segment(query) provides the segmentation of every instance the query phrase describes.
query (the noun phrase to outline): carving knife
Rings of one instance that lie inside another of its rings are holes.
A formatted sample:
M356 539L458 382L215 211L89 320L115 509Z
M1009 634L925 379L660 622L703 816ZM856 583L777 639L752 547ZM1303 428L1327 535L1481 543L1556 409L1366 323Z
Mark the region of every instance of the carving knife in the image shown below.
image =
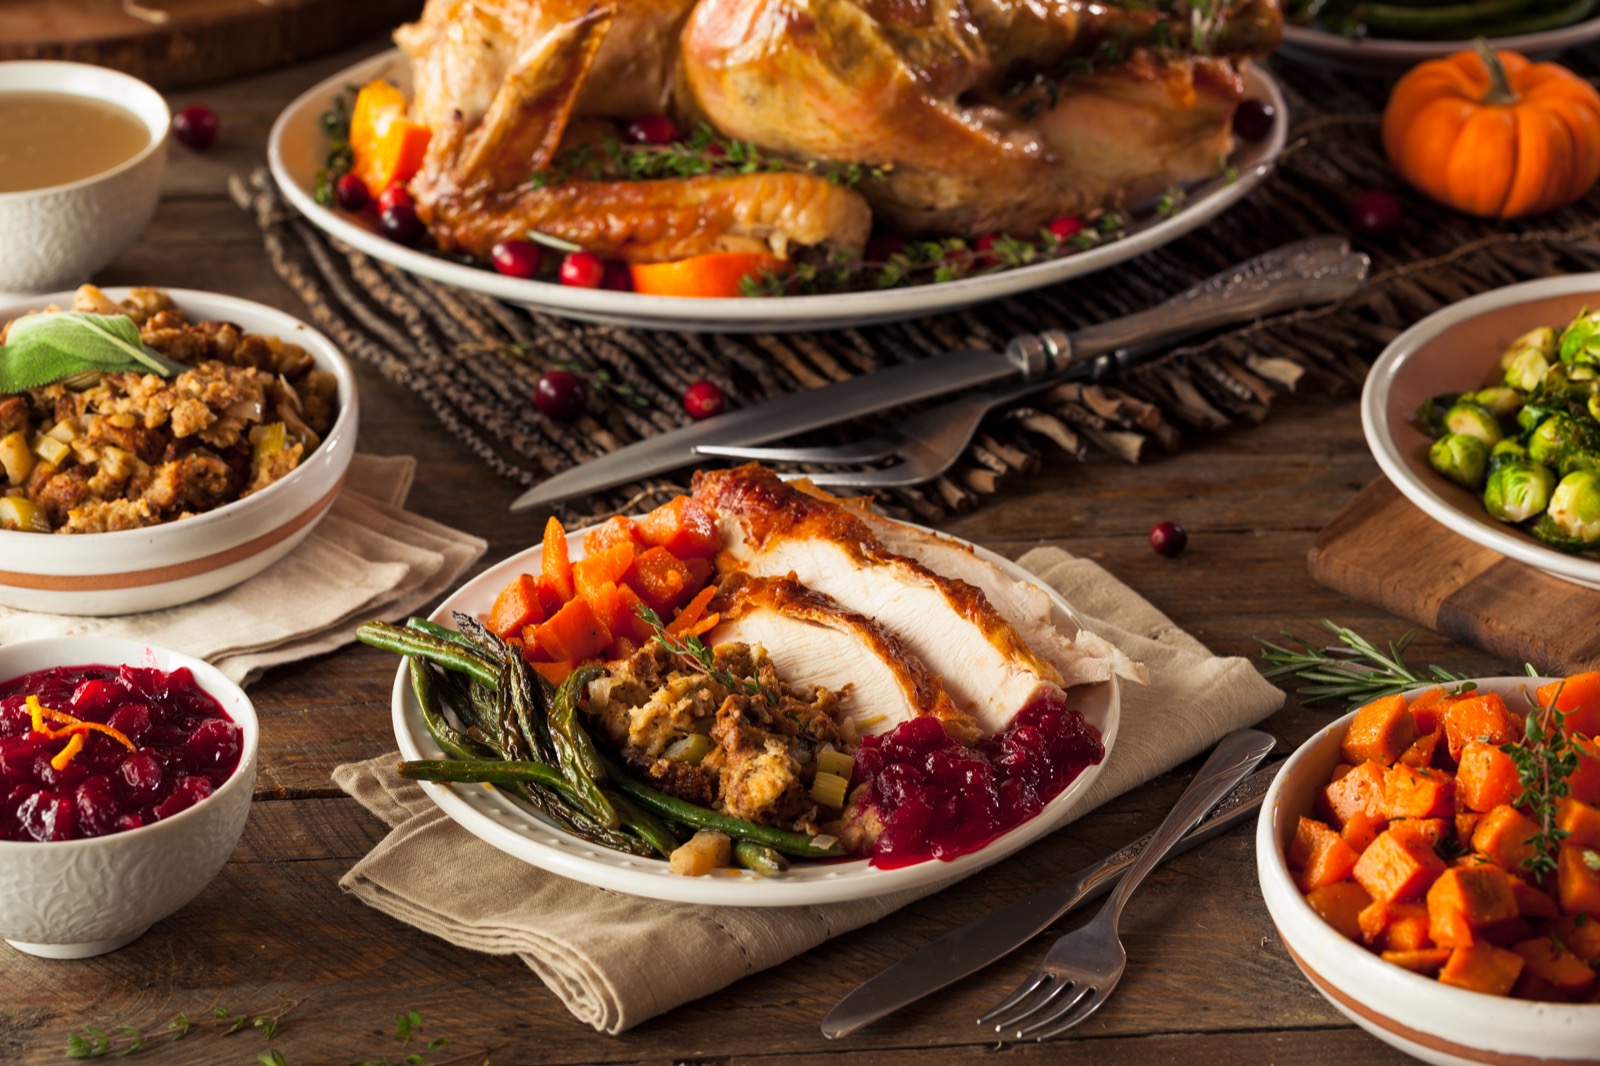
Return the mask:
M1133 862L1154 833L1145 835L1109 857L1016 902L984 916L925 945L871 979L840 1000L822 1022L822 1033L831 1039L845 1036L969 975L1009 954L1073 909L1107 894ZM1212 839L1254 815L1281 763L1254 772L1231 791L1206 818L1195 825L1173 850L1172 855Z
M963 389L1017 380L1099 380L1135 345L1147 352L1154 342L1179 338L1276 311L1345 297L1364 284L1369 260L1338 237L1318 237L1290 244L1234 267L1157 307L1069 333L1053 329L1012 339L1003 352L967 348L895 366L825 386L789 394L644 439L550 477L522 495L510 506L513 513L526 511L671 471L703 459L696 448L760 444Z

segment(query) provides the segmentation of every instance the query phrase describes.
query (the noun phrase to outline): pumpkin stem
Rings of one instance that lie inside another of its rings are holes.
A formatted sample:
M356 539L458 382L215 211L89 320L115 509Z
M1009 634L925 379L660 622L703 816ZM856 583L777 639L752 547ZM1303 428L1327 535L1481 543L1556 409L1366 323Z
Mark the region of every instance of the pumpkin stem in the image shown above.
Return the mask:
M1489 88L1482 100L1483 104L1491 106L1509 106L1516 103L1519 98L1517 94L1511 87L1503 65L1487 38L1480 36L1473 41L1475 48L1485 67L1489 82Z

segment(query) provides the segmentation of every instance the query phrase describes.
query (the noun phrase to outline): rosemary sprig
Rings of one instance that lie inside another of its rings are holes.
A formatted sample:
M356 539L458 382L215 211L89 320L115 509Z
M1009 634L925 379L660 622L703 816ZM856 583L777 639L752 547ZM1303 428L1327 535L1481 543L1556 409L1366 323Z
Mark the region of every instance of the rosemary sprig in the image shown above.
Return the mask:
M328 138L328 146L324 167L315 172L313 194L315 201L325 207L335 203L335 183L353 166L353 150L349 142L349 131L354 98L358 90L353 86L347 86L345 90L334 97L328 110L321 114L319 122Z
M128 1025L114 1026L108 1029L92 1026L83 1027L68 1036L67 1057L74 1059L102 1058L111 1055L125 1057L146 1050L162 1041L176 1041L196 1031L208 1030L228 1035L252 1028L259 1030L268 1042L275 1036L281 1018L299 1005L300 1001L280 998L277 1006L263 1011L234 1013L222 1005L214 1006L204 1017L192 1018L182 1011L169 1019L160 1029L146 1030Z
M1529 695L1530 708L1525 718L1524 740L1501 745L1501 750L1511 757L1516 766L1522 791L1517 803L1536 824L1537 832L1530 839L1534 850L1521 864L1533 879L1555 871L1557 850L1561 842L1570 833L1556 825L1560 800L1570 793L1570 776L1578 766L1578 753L1565 729L1566 714L1557 707L1560 691L1558 687L1548 706L1540 706L1534 697Z
M1303 683L1297 691L1306 705L1328 700L1343 700L1354 706L1427 684L1462 685L1467 677L1432 664L1420 675L1402 663L1402 654L1415 637L1415 630L1408 631L1397 641L1389 643L1386 653L1352 630L1322 618L1321 624L1339 640L1341 646L1317 647L1286 631L1282 636L1301 646L1298 651L1258 637L1263 659L1274 665L1260 672L1267 679L1291 676Z
M648 607L641 604L635 608L636 612L651 628L655 639L669 652L697 671L705 674L728 689L763 698L768 705L775 707L778 701L777 695L754 678L739 678L716 667L714 653L696 636L681 638L668 632L659 615Z

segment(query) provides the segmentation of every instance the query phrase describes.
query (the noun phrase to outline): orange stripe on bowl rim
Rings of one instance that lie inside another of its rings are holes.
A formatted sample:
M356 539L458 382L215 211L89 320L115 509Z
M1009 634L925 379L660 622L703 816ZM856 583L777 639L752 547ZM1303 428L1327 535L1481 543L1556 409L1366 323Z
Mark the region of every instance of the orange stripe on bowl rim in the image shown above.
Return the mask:
M152 586L190 578L240 561L271 547L309 525L330 507L343 486L343 476L328 493L290 521L251 540L214 554L171 565L121 573L80 575L46 575L0 570L0 585L47 591L94 591Z

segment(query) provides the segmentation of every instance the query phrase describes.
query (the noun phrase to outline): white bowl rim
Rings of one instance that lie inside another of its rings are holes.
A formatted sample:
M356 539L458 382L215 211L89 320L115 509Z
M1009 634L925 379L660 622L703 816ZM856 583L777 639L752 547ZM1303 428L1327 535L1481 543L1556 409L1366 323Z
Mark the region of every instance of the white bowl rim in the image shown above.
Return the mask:
M340 348L328 337L291 313L241 298L200 290L161 288L180 310L190 311L196 303L225 310L217 313L207 312L209 317L224 317L233 312L279 319L284 323L274 334L307 348L318 346L327 355L339 387L339 413L318 447L319 452L337 436L355 432L359 406L357 385L352 367ZM118 543L160 535L159 531L180 527L190 531L228 520L248 505L252 511L269 503L288 490L286 483L301 467L258 492L182 520L133 529L70 535L67 539L114 549ZM0 324L21 311L55 303L68 304L76 290L21 297L0 304ZM0 529L0 547L13 538L40 538L43 534ZM140 286L116 286L101 290L114 300Z
M121 71L97 65L60 60L17 60L0 62L0 93L26 91L87 97L112 104L135 115L150 133L150 143L133 156L117 165L74 181L28 189L0 192L0 204L12 203L42 194L57 194L102 182L135 168L164 147L171 125L171 112L163 96L147 83ZM140 106L148 107L164 116L162 121L153 124L148 115L128 104L97 93L76 91L70 87L42 83L35 87L4 85L9 72L21 73L71 73L76 77L103 78L141 97Z
M114 656L101 655L98 662L57 662L57 667L141 665L132 659L147 653L171 658L177 665L188 667L199 685L239 727L242 735L239 762L229 777L208 796L172 816L136 828L94 837L81 837L63 841L26 841L0 840L0 855L10 860L40 849L59 851L107 846L113 842L135 838L166 827L179 826L204 815L216 805L211 802L246 787L242 782L248 775L252 791L254 774L245 772L256 762L259 749L260 722L253 703L244 689L207 661L172 647L143 640L95 635L42 637L0 645L0 657L57 646L67 648L86 646L120 649ZM53 666L0 677L1 683ZM219 688L236 707L229 707L214 688Z
M1408 998L1407 1018L1437 1018L1443 1026L1465 1014L1493 1010L1498 1018L1492 1023L1549 1027L1551 1014L1574 1010L1586 1024L1600 1023L1600 1004L1563 1003L1502 997L1446 985L1390 963L1340 934L1309 906L1290 875L1282 844L1273 827L1288 784L1315 750L1346 731L1356 712L1352 711L1322 727L1296 749L1284 763L1266 792L1257 820L1256 844L1258 873L1264 898L1275 890L1290 908L1299 941L1309 941L1309 951L1293 947L1281 921L1268 901L1269 914L1291 956L1299 960L1332 957L1336 966L1362 968L1366 995L1358 995L1333 980L1323 967L1315 967L1321 981L1306 977L1325 996L1332 998L1321 984L1333 985L1345 998L1365 1006L1380 991L1393 990ZM1506 675L1471 679L1481 691L1510 692L1521 686L1536 687L1556 678ZM1383 1018L1434 1041L1435 1034L1400 1021L1394 1013L1382 1013ZM1439 685L1427 684L1405 691L1408 700ZM1470 1045L1455 1043L1454 1048L1466 1048ZM1275 886L1264 883L1269 875ZM1551 1062L1571 1061L1552 1057Z

